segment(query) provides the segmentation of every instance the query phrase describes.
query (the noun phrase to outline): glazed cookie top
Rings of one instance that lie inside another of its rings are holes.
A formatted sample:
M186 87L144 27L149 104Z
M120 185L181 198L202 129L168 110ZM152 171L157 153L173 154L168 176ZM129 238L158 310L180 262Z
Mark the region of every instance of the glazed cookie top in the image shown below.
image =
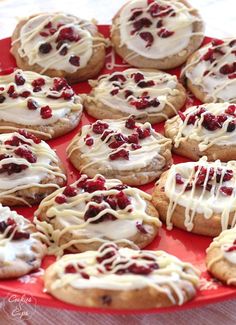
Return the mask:
M131 0L120 10L119 25L121 42L121 46L125 44L128 48L138 54L151 59L163 59L171 55L179 54L186 49L193 35L202 35L202 32L194 33L193 30L193 24L196 22L201 21L200 17L192 14L194 9L188 7L183 3L179 1L155 0Z
M89 160L88 164L84 165L81 170L98 163L102 164L107 167L121 171L124 170L133 170L145 167L151 163L154 158L158 156L161 170L164 164L164 159L159 153L162 147L170 144L170 140L155 132L155 131L147 121L146 124L136 123L133 117L131 117L126 120L122 119L116 120L99 120L92 124L83 126L80 133L72 141L68 148L69 157L73 152L73 151L79 149L81 153L81 158L85 158Z
M178 112L179 116L167 121L166 127L171 128L171 127L176 128L176 121L178 121L178 132L174 140L174 146L178 147L181 141L185 139L195 140L199 142L199 149L201 152L214 145L234 145L236 140L235 127L236 129L236 105L227 103L211 103L202 105L190 107L184 112Z
M51 285L52 290L69 285L76 289L82 289L95 288L111 290L119 290L126 291L151 287L166 294L173 304L181 305L184 301L183 287L188 287L188 290L195 294L199 279L199 272L190 264L181 261L177 258L162 251L134 250L127 248L119 248L113 243L105 243L100 247L98 251L88 251L83 253L64 256L53 265L54 270L56 274L56 279Z
M36 257L36 251L32 250L32 246L40 245L39 239L42 235L37 232L33 232L34 227L29 220L25 219L24 217L9 209L9 207L3 207L0 203L0 264L7 264L12 263L18 258L29 261L29 259L33 261ZM46 251L46 245L45 248Z
M18 52L22 58L27 57L30 65L37 64L42 67L42 73L49 69L63 70L69 73L73 73L86 66L92 55L93 51L93 40L98 39L103 39L94 36L97 32L96 26L89 22L78 18L72 15L61 13L42 13L28 19L22 27L20 31L20 39L13 41L16 42L20 40L20 46Z
M17 132L6 134L0 134L0 172L1 176L0 181L0 197L11 197L12 193L18 190L30 188L35 186L38 187L46 187L50 186L58 189L59 186L50 182L52 176L66 179L66 177L59 168L59 160L54 151L49 146L47 143L39 139L33 135L23 130L20 130ZM44 184L40 182L48 177L49 178L48 182ZM19 197L18 200L26 202L24 199Z
M233 102L235 101L236 77L236 39L228 39L223 41L219 40L214 40L206 46L198 50L193 56L188 65L184 68L183 72L193 85L201 87L203 91L207 95L206 101L224 101Z
M148 234L150 226L146 223L144 226L143 222L147 222L152 224L157 227L161 227L161 223L158 218L150 215L148 211L148 201L150 202L151 196L139 189L123 185L119 180L113 179L106 180L102 175L96 175L93 179L89 179L86 175L82 175L75 183L57 191L50 195L42 201L36 213L40 221L40 213L45 213L47 220L60 225L62 230L57 229L50 234L55 244L59 246L60 237L69 231L73 234L73 238L60 249L64 249L75 243L85 243L100 242L101 244L109 239L118 242L127 242L132 246L137 247L134 243L127 240L139 233L144 234ZM36 224L44 233L48 231L48 225L37 220Z
M65 117L72 112L78 111L82 111L82 106L80 97L74 94L74 92L64 78L51 78L46 76L42 76L34 72L16 70L12 73L7 75L0 76L0 120L8 121L25 125L45 125L52 124Z
M191 231L194 225L194 218L196 213L203 214L206 219L208 219L214 214L221 216L221 222L222 230L226 230L229 225L229 221L230 214L233 214L233 219L231 223L232 228L236 222L236 161L230 161L227 163L221 163L218 159L214 162L208 162L205 156L197 162L191 162L183 163L171 166L167 173L167 177L164 188L165 194L169 199L170 201L168 208L166 221L168 229L172 229L172 224L171 220L173 212L177 204L185 208L185 219L184 224L187 230Z
M108 106L128 114L140 115L147 113L150 115L161 115L167 117L162 111L167 104L172 108L175 113L177 113L174 106L168 101L168 96L177 96L181 92L176 88L178 84L177 77L160 71L142 70L132 69L128 69L121 72L115 72L110 75L103 75L99 77L98 81L90 81L91 86L94 87L92 94L95 99Z

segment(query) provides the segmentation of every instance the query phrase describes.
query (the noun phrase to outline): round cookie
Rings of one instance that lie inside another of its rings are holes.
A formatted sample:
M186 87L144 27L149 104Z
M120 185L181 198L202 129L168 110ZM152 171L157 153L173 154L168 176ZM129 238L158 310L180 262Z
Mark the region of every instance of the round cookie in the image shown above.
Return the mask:
M46 247L40 240L42 234L36 231L35 226L31 222L15 212L10 210L9 207L3 207L0 203L0 275L0 279L7 279L20 277L40 267L42 259L46 253Z
M167 229L171 230L173 226L186 230L193 233L209 236L215 236L220 235L221 231L235 226L236 221L235 217L236 205L236 161L230 161L227 163L221 163L218 159L214 162L207 162L206 157L202 157L199 161L183 163L171 166L169 170L162 174L153 192L152 201L159 213L160 219L166 223Z
M111 40L116 52L127 62L133 66L141 68L170 69L178 66L184 63L187 59L202 43L204 32L204 25L200 16L196 9L190 6L186 0L176 0L172 1L162 0L131 0L126 3L118 12L113 19L111 34Z
M42 76L34 72L16 70L9 75L0 76L0 133L8 133L23 128L32 133L45 140L63 135L75 128L79 123L82 112L81 98L74 94L73 90L67 83L65 79L61 78L51 78L46 76Z
M19 130L19 132L4 134L0 134L0 203L11 206L20 205L29 205L38 203L45 197L60 187L65 185L66 181L66 177L63 166L54 151L50 148L48 144L24 130Z
M11 52L16 59L17 65L20 69L33 71L53 77L64 77L71 83L89 79L97 75L103 66L105 61L105 39L98 31L96 26L90 22L65 13L41 13L20 21L13 32Z
M67 150L69 158L73 165L80 171L85 173L90 177L94 177L97 173L101 174L107 178L116 178L129 185L141 185L150 182L158 177L172 163L171 152L171 141L155 131L147 121L145 124L136 123L133 117L126 119L96 121L92 124L83 126L80 133L73 139Z
M235 94L236 90L236 63L235 59L236 47L236 39L227 39L223 41L219 40L214 40L191 55L187 62L185 67L182 72L182 76L186 77L187 86L195 96L203 102L236 102L236 98Z
M44 281L46 292L60 300L79 306L111 308L114 309L141 309L172 306L173 305L181 305L193 298L196 294L196 289L199 282L199 271L195 269L192 265L181 261L177 258L162 251L134 250L127 248L119 248L113 243L106 243L100 247L98 251L89 251L78 254L70 254L64 256L49 267L45 272Z
M152 204L150 195L136 188L132 188L122 184L119 180L113 179L107 180L100 175L96 175L93 179L89 179L86 175L82 175L75 183L57 191L44 199L36 212L37 220L36 224L44 233L48 234L48 229L51 229L50 236L55 247L55 252L62 253L65 249L74 252L80 252L88 250L97 250L104 242L111 241L115 242L120 246L125 246L135 248L142 248L148 245L156 236L161 225L161 223L158 218L158 213Z
M179 115L169 120L165 123L165 136L171 138L173 143L173 151L175 153L197 161L203 156L207 156L209 160L213 161L219 159L225 162L236 159L236 147L235 143L236 139L236 118L236 105L227 103L212 103L188 108L184 113L179 112Z
M207 269L213 276L227 284L236 286L236 227L223 231L219 236L213 239L213 241L207 249L206 261Z
M112 119L126 117L133 115L139 118L140 122L146 122L155 123L163 121L176 114L179 109L184 105L186 98L186 93L184 88L178 81L177 77L157 70L147 70L128 69L121 72L115 72L110 75L102 75L96 80L89 81L92 89L89 95L84 95L84 105L88 113L92 116L99 119Z

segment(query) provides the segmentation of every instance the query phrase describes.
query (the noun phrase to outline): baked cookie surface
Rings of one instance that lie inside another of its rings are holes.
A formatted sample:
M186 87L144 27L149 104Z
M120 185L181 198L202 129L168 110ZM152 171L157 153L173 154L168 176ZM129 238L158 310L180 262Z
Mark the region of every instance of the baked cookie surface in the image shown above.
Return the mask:
M15 212L10 210L9 207L3 207L0 203L0 275L0 279L15 278L26 274L40 267L42 259L46 253L46 246L41 242L40 237L41 235L36 231L35 227L31 222Z
M196 9L192 8L185 0L165 1L167 0L133 0L127 2L119 11L113 19L111 34L111 40L116 52L127 62L133 66L143 68L170 69L178 66L185 62L189 55L195 51L200 46L203 39L204 27L202 20Z
M82 106L80 97L74 93L73 89L68 85L65 79L61 78L51 78L28 71L16 70L8 75L0 76L0 133L7 133L23 128L43 139L55 138L69 132L78 125L82 112Z
M228 39L224 40L214 40L191 55L187 62L185 67L182 72L182 75L186 77L186 82L188 87L197 98L204 102L236 102L236 98L235 94L236 90L236 64L235 59L236 43L236 39Z
M105 40L102 35L98 33L97 26L88 21L79 18L75 16L63 13L41 13L20 21L14 31L12 38L12 45L11 52L15 57L18 67L24 70L30 70L53 77L63 77L72 83L88 79L96 76L103 66L105 59Z
M64 186L66 181L66 176L61 163L54 151L50 148L48 144L24 130L19 130L19 132L0 134L0 203L11 206L18 205L29 205L38 203L46 196L54 191L61 186Z
M172 162L170 140L155 132L151 125L147 122L143 124L135 122L134 118L130 117L129 119L109 120L97 121L92 124L83 126L80 133L73 139L67 150L68 155L71 162L76 168L90 177L94 177L98 172L107 178L116 178L129 185L141 185L150 182L158 177Z
M222 230L235 226L235 222L236 202L235 198L236 194L236 164L234 160L227 163L221 163L218 159L214 162L208 162L205 156L198 161L183 163L172 165L170 169L162 174L154 190L152 202L157 209L161 220L165 221L166 225L169 230L174 226L198 234L210 236L218 236Z
M218 279L229 285L233 285L236 286L236 227L224 231L217 237L213 241L210 245L207 250L206 261L207 268L210 273Z
M145 122L156 123L168 119L168 117L174 116L183 105L186 99L185 89L178 81L177 77L157 70L147 70L128 69L121 72L115 72L110 75L102 75L96 80L89 81L93 88L89 95L85 96L84 104L87 111L91 116L100 119L112 119L125 117L131 115L138 116L141 122Z
M50 224L53 228L50 234L55 247L55 252L63 253L64 249L74 252L79 252L89 250L97 250L105 241L115 241L117 245L138 248L142 248L148 245L154 238L157 234L161 224L158 218L158 213L152 204L150 195L136 188L132 188L122 184L119 180L113 179L107 180L100 175L96 175L93 179L89 179L86 175L82 175L75 183L57 191L44 199L36 212L38 219L37 224L44 233L47 233Z
M119 248L113 243L107 243L100 247L98 251L88 251L80 254L66 255L49 267L46 271L44 279L45 287L46 291L58 299L80 306L113 308L120 309L140 309L158 307L164 307L174 305L181 305L195 296L199 278L199 273L191 264L182 262L177 258L162 251L133 250L128 248Z
M236 147L235 143L236 137L236 105L227 103L211 103L190 107L184 112L179 112L179 115L169 120L165 123L165 136L171 138L173 142L173 151L177 154L187 157L193 160L198 160L203 156L207 156L209 160L213 161L217 159L227 162L227 161L236 159Z

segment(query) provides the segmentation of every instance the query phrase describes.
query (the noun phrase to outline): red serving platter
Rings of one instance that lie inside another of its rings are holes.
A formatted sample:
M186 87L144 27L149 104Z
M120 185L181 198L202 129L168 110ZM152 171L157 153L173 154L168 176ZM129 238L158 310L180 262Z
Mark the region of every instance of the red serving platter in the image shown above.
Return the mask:
M15 280L5 280L0 282L0 297L7 297L13 294L17 297L22 297L23 294L32 296L31 302L38 305L75 310L82 312L111 313L121 314L136 313L151 313L168 312L176 310L182 310L232 298L236 298L236 292L235 288L224 285L210 276L206 270L205 261L205 251L213 238L192 234L175 228L171 231L166 230L164 225L158 235L154 240L146 249L163 250L174 255L183 260L191 263L201 271L201 281L199 290L195 299L181 306L177 306L166 308L159 308L136 310L115 310L99 308L95 308L79 307L64 303L43 292L43 270L56 259L51 256L45 257L40 270ZM51 147L55 149L57 153L67 168L68 176L68 182L70 183L77 179L79 174L68 161L66 157L66 148L70 141L78 132L82 125L94 122L94 118L90 117L85 113L83 113L82 121L76 129L68 134L53 140L48 141ZM0 72L9 68L16 67L16 63L10 52L10 38L0 40ZM106 63L100 74L109 73L116 71L121 71L128 67L110 48L107 50ZM82 82L72 86L77 93L86 93L91 89L87 82ZM16 211L31 220L36 207L28 208L17 208ZM200 103L192 94L188 93L188 98L186 103L186 107ZM109 26L102 25L98 28L105 37L109 37ZM139 188L151 194L155 182L153 182ZM174 163L178 163L187 161L189 160L173 154ZM163 132L163 123L153 125L158 132ZM179 76L180 68L168 71ZM203 43L207 43L212 39L207 37Z

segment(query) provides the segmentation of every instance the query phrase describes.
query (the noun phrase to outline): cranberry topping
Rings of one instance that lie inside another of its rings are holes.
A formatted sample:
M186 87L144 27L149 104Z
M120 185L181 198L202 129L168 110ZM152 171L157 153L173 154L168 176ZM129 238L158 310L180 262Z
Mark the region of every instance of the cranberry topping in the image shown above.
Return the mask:
M106 203L108 203L113 210L116 210L117 206L117 201L115 196L114 195L110 195L104 198L104 199Z
M118 150L118 151L114 153L109 155L109 159L112 160L122 159L129 160L129 153L128 151L124 149L122 149Z
M45 29L50 28L52 27L52 23L50 22L48 22L44 27Z
M85 138L84 139L86 145L88 146L92 146L94 143L94 141L92 137L91 137L87 134Z
M5 172L9 175L11 175L15 173L19 173L23 170L27 169L28 167L27 165L21 164L10 163L8 164L4 164L0 169L0 173L5 173Z
M47 119L52 117L52 109L47 105L48 106L41 107L40 112L40 114L43 119Z
M43 78L40 78L33 80L32 84L34 93L35 92L37 92L41 91L42 86L46 85L45 84L45 80Z
M135 21L134 22L133 24L134 30L131 31L131 35L132 35L138 31L140 31L143 27L147 27L147 28L151 26L152 24L151 20L149 20L149 19L145 17Z
M213 46L219 46L225 43L223 42L225 41L217 39L213 39L211 42Z
M231 74L236 72L236 62L235 62L231 64L226 64L221 67L219 71L220 71L221 74L226 75Z
M231 79L235 79L236 77L236 73L234 73L227 76L229 77L227 78Z
M211 48L209 48L207 52L203 55L201 59L205 61L210 61L211 63L216 59L212 56L214 55L214 50Z
M75 41L79 41L80 39L80 37L75 34L75 30L71 27L66 27L62 29L61 29L57 38L56 41L57 42L65 40L67 40L71 42Z
M95 180L87 180L82 186L85 192L91 193L97 191L105 190L105 179L101 177L99 177Z
M134 93L130 90L125 90L125 97L126 99Z
M37 157L28 149L21 147L20 147L15 150L14 149L14 153L20 157L25 158L28 162L33 163L35 163L37 161Z
M129 204L130 206L131 202L127 195L122 191L121 191L116 195L117 203L120 209L125 209Z
M122 74L116 74L111 77L109 79L110 82L117 81L121 82L125 82L126 80L125 76Z
M135 129L136 128L135 121L134 117L132 116L128 118L125 124L125 127L129 129Z
M230 121L227 127L227 132L233 132L234 131L236 127L235 122L236 124L236 121Z
M149 32L141 32L139 35L141 38L142 39L145 41L146 41L146 46L144 47L148 48L146 47L151 47L152 43L153 43L154 39L153 35Z
M106 128L107 129L109 127L107 123L103 123L103 122L98 121L92 125L92 129L94 133L98 134L102 134Z
M128 143L137 144L138 144L139 140L139 137L137 133L134 133L128 136Z
M118 94L119 90L117 87L116 89L114 89L111 91L110 92L111 95L114 96L117 94Z
M68 197L73 197L77 195L77 191L76 188L70 185L66 186L63 192L64 195Z
M140 129L142 128L138 127L137 130L139 138L139 139L143 139L149 137L151 135L151 131L150 128Z
M69 60L70 64L74 66L80 66L80 57L78 56L72 55Z
M174 16L176 15L173 8L170 7L172 6L166 5L168 6L163 6L156 3L153 3L150 7L148 11L153 18L160 17L164 17L170 15L170 16Z
M65 45L64 45L59 52L59 54L63 56L67 55L68 51L68 47Z
M135 73L130 76L133 78L134 78L135 83L139 83L139 81L144 80L144 75L142 73L138 72L139 73Z
M0 104L4 102L6 100L5 96L1 95L0 96Z
M62 90L64 88L68 88L69 86L67 82L64 78L54 78L53 81L53 86L52 90L58 91L58 92Z
M33 99L29 99L27 102L27 106L29 110L37 110L38 106L39 107L38 103L34 100Z
M9 97L13 98L17 98L18 96L19 95L15 92L15 88L14 85L11 85L8 89L7 94L8 92Z
M48 37L49 35L49 33L43 31L39 33L42 37Z
M46 42L44 43L42 43L39 47L39 52L43 54L45 54L49 53L52 49L52 45L50 43Z
M18 72L15 76L15 81L16 85L20 86L25 84L25 80L23 76L19 73Z
M170 31L164 28L163 28L159 31L158 31L157 35L161 38L167 38L173 35L174 33L174 31Z
M102 248L104 249L100 251L102 252L105 249L111 247L114 249L112 250L111 250L105 254L101 256L97 256L96 259L98 263L101 263L108 259L109 259L116 255L117 247L114 245L107 245ZM104 264L106 264L105 262Z
M159 267L157 263L153 263L145 265L138 265L135 263L134 263L129 266L129 267L121 269L120 269L115 273L120 274L129 273L138 274L147 275L151 273L154 269L158 269Z
M146 229L144 228L143 223L142 225L139 221L138 223L137 221L136 226L139 231L140 232L144 234L147 234L148 233Z
M129 17L129 21L133 21L143 13L143 10L139 9L135 9L132 14L130 18Z
M28 239L30 237L30 233L19 231L18 231L14 229L18 226L17 225L14 219L10 218L9 218L5 221L1 221L0 224L0 232L2 233L9 227L10 227L8 233L7 231L6 237L10 237L11 233L12 234L14 230L15 232L12 239L15 240L24 239Z
M175 177L176 181L176 184L184 184L184 181L182 176L180 175L182 174L176 173Z
M105 130L102 135L101 138L102 141L106 140L106 143L111 139L112 135L114 132L111 130Z
M85 272L80 272L81 277L83 277L84 279L88 279L91 277Z
M233 192L233 188L232 187L222 186L220 189L221 193L225 194L223 195L231 196Z
M30 96L31 94L31 92L29 91L24 91L18 95L20 95L20 97L26 98Z
M77 269L76 266L79 268L79 269L83 269L84 267L84 266L78 263L77 263L75 267L75 265L71 264L68 264L65 268L64 272L67 273L77 273Z
M89 220L88 219L96 217L99 213L105 209L106 207L105 205L99 206L91 204L90 204L88 208L85 213L84 218L85 221ZM94 223L99 223L105 221L110 221L118 219L110 213L104 213L99 219L92 221L89 222Z
M151 87L155 85L155 82L152 80L148 80L150 81L141 81L136 85L141 88L147 87Z
M65 100L70 100L74 95L74 93L72 89L65 89L62 94L62 96L64 99Z
M34 135L22 129L21 129L17 132L21 135L28 139L31 139L35 144L39 144L41 141L41 139L40 139ZM20 141L23 143L24 143L21 139Z
M63 195L57 195L55 199L55 202L59 204L67 203L66 202L67 200L65 196Z
M125 143L127 142L123 140L119 141L115 141L111 142L108 146L110 147L108 148L116 149L121 146Z

